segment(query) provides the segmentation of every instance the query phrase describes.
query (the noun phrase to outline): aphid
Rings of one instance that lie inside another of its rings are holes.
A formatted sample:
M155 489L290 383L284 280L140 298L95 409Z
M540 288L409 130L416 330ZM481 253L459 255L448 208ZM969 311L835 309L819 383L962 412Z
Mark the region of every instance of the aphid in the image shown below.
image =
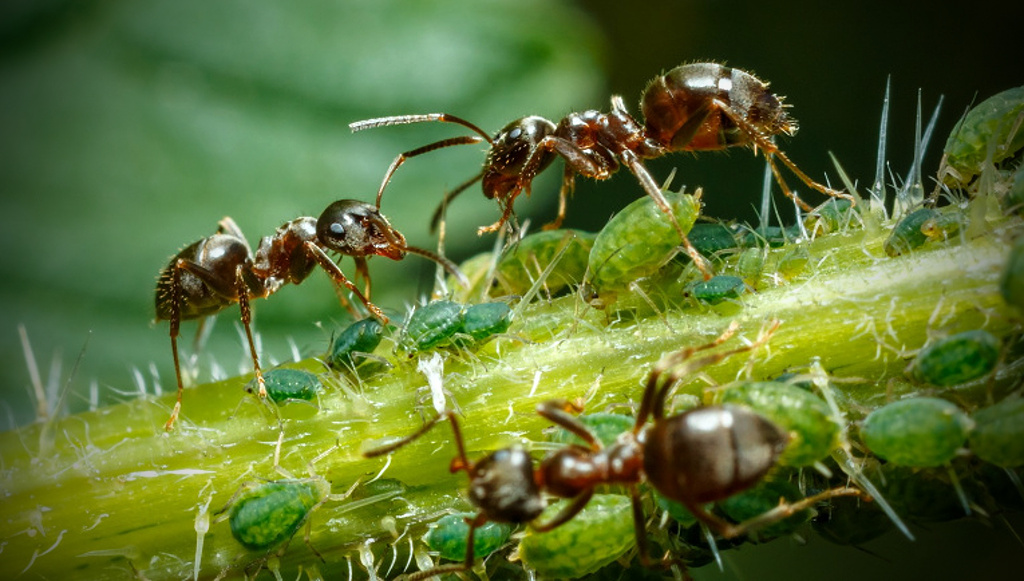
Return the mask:
M498 301L468 305L462 313L461 332L471 337L476 341L481 341L491 336L507 331L511 323L511 309L506 303Z
M906 216L897 223L882 247L888 256L895 257L908 252L921 246L930 239L921 228L925 223L938 217L939 212L932 208L920 208Z
M548 265L564 246L565 250L557 265L548 276L544 283L548 292L555 293L562 289L579 283L583 280L587 267L589 254L597 235L577 230L545 230L528 235L512 246L504 253L498 263L496 274L498 280L508 293L520 295L526 293Z
M781 502L797 502L803 495L797 485L785 480L764 480L755 486L718 502L718 509L734 522L744 522L770 511ZM769 539L792 533L811 518L811 510L804 510L757 530L757 536L762 539Z
M966 185L977 175L981 173L986 161L997 164L1014 155L1024 146L1024 85L1001 92L983 101L969 111L954 127L947 140L939 172L940 181L951 186Z
M636 541L643 564L650 564L638 486L644 481L668 499L681 502L702 522L724 537L742 536L752 524L731 524L703 508L704 504L720 500L754 485L774 464L789 438L778 426L747 408L729 405L701 407L666 418L665 405L669 390L682 376L730 356L763 345L770 331L753 344L691 360L693 353L721 344L734 330L732 326L726 334L710 344L673 353L659 362L649 376L633 428L622 435L606 448L582 422L568 411L580 411L576 404L563 400L549 400L538 405L538 414L584 440L585 446L569 444L548 455L535 469L531 456L520 447L500 449L474 463L468 459L456 415L447 410L407 437L364 454L369 457L381 456L409 444L441 421L450 421L458 454L451 464L452 471L466 470L470 480L469 499L479 510L470 524L469 540L473 538L473 529L487 521L527 523L540 532L553 530L573 519L590 501L598 485L611 484L626 486L631 499ZM768 524L835 495L860 494L855 488L834 488L793 503L783 503L757 519L757 526ZM411 579L472 568L475 556L468 549L464 562L414 574ZM545 507L544 492L570 501L551 519L538 520Z
M689 286L687 292L697 300L704 303L714 305L729 299L737 299L746 291L746 284L742 278L728 275L717 275L707 280L699 281Z
M285 368L276 368L264 374L266 392L268 397L275 402L282 403L291 400L300 400L311 401L322 389L322 383L317 375L306 370ZM259 387L254 379L246 385L246 392L255 393Z
M756 287L761 278L765 266L767 255L767 250L763 248L753 247L742 250L739 254L736 263L736 271L747 285L752 287Z
M321 482L317 480L292 479L264 483L245 492L234 501L229 512L229 522L233 537L250 551L268 551L276 548L291 539L322 499Z
M790 280L801 274L810 261L810 253L804 244L796 244L779 259L776 265L776 273L784 279Z
M431 302L416 308L411 315L404 328L403 344L407 350L427 350L445 343L451 339L462 327L462 321L463 305L450 301L440 300Z
M1024 238L1019 238L1011 248L1000 278L1000 290L1006 302L1011 305L1024 309Z
M825 202L813 210L804 221L806 229L813 234L826 234L840 231L854 222L853 213L855 209L851 201L843 199L833 198Z
M470 526L467 520L471 520L475 513L460 513L447 514L429 526L429 530L423 538L430 550L438 552L443 559L456 561L464 559L467 552L468 535ZM507 523L488 522L475 529L473 553L476 559L484 558L497 550L507 542L511 534L511 528Z
M784 193L810 210L787 186L774 162L776 156L809 187L830 196L849 197L810 180L771 140L774 135L796 133L797 123L788 114L782 100L768 89L768 85L747 72L714 63L692 63L677 67L650 81L640 100L645 122L641 124L629 114L621 96L611 96L611 113L592 110L570 113L557 124L541 117L529 116L510 122L492 138L478 126L453 115L443 113L391 116L350 123L353 132L377 127L425 122L445 122L459 124L477 134L446 139L399 154L387 170L378 193L378 203L393 174L408 158L453 145L487 143L490 147L481 172L446 195L435 217L435 224L446 204L477 181L481 181L485 197L497 200L503 212L500 219L480 232L497 230L511 217L515 198L525 190L529 195L533 179L559 156L565 161L558 214L551 227L559 227L565 215L567 198L573 192L576 174L598 180L608 179L623 164L638 178L645 192L671 220L678 238L697 265L703 262L686 238L685 229L671 217L670 205L642 161L675 152L725 149L734 146L752 147L764 155Z
M355 369L357 353L372 353L380 343L383 337L385 327L377 319L367 318L355 322L347 327L333 339L327 357L327 363L333 369Z
M773 248L778 248L798 238L801 234L800 225L794 225L787 228L776 226L759 227L755 229L751 229L740 235L740 242L742 247L762 247L767 246Z
M1000 340L986 330L973 330L952 335L936 341L920 350L915 358L908 367L908 372L915 381L942 387L959 385L980 378L992 372L998 362L1000 347Z
M722 389L719 402L744 405L764 416L788 434L789 444L777 460L780 464L798 467L811 465L827 457L838 445L840 427L832 418L832 413L827 403L815 394L792 384L780 382L747 382Z
M520 542L518 552L520 559L542 579L572 579L582 577L598 570L619 558L636 545L631 499L627 496L614 494L595 494L587 505L574 516L572 520L555 529L542 532L528 527ZM569 506L570 500L560 500L546 508L539 519L543 520L553 518Z
M955 457L966 441L972 423L967 415L954 404L945 400L929 397L917 397L893 402L873 411L864 421L861 427L861 436L866 446L876 455L896 465L912 467L932 467L944 465Z
M407 253L416 253L439 263L455 276L464 279L453 263L428 251L407 245L401 233L394 229L376 207L354 200L338 200L328 206L319 218L301 217L284 224L272 236L264 237L253 254L241 231L230 217L223 219L216 234L193 243L178 253L160 274L156 289L156 320L169 320L172 351L177 381L177 400L165 428L171 430L180 410L183 388L177 344L180 321L213 315L234 303L239 303L242 322L246 332L260 398L267 395L251 328L251 299L269 297L287 283L301 284L318 265L330 276L336 287L345 287L355 295L374 316L386 322L388 318L369 301L370 281L366 260L376 254L400 261ZM365 279L365 294L352 284L329 255L329 251L354 258L358 275ZM356 314L339 292L343 304Z
M691 244L705 257L712 258L719 254L739 248L739 243L737 239L737 232L732 228L720 222L698 222L693 225L688 234Z
M983 460L1002 467L1011 467L1024 466L1024 398L1015 397L1006 399L994 405L975 412L972 417L974 425L969 437L969 445L972 453Z
M598 234L588 259L590 274L589 282L602 292L612 291L625 288L635 280L655 273L675 255L678 245L671 233L673 228L666 216L650 198L642 198L632 202L614 216ZM677 192L665 191L666 197L676 220L687 232L693 224L699 211L700 189L693 195Z

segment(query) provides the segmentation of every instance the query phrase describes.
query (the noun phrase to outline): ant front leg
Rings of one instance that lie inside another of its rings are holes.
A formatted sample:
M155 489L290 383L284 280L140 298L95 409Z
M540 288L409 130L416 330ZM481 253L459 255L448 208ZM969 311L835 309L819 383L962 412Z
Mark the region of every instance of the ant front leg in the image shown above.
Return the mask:
M385 325L389 323L389 318L377 307L373 304L363 294L343 273L340 269L320 247L309 241L303 242L307 250L314 258L317 262L331 278L336 287L343 286L353 293L364 305L367 309ZM359 318L359 314L354 311L347 303L343 302L353 316Z

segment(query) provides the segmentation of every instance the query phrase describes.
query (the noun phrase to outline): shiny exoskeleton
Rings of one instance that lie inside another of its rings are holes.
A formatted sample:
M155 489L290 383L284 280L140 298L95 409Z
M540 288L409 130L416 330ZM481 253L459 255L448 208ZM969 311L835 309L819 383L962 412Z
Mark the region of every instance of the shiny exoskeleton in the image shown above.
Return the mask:
M183 386L177 344L180 321L213 315L236 302L240 307L260 396L265 397L266 391L251 328L252 311L250 303L253 299L269 297L287 283L301 284L319 264L337 286L343 286L353 293L374 316L386 322L388 318L369 299L371 287L366 260L375 254L399 261L409 252L419 254L437 262L462 281L463 276L450 261L425 250L409 246L401 233L395 230L375 206L354 200L347 199L333 202L318 218L300 217L281 226L273 235L262 238L256 251L252 252L241 231L230 217L221 220L217 233L193 243L175 255L159 275L155 296L157 321L168 320L178 389L176 404L165 428L171 429L180 411ZM365 286L362 293L343 273L327 252L355 258L357 276L364 278ZM342 295L339 287L339 299L354 316L360 316Z
M646 194L652 197L666 214L672 215L657 183L642 162L674 152L724 149L738 145L761 149L784 193L808 210L812 209L788 188L772 158L777 157L809 187L834 197L850 197L813 181L770 141L777 134L795 134L798 123L788 115L782 100L768 89L768 85L747 72L714 63L693 63L677 67L651 81L641 97L644 124L631 117L620 96L612 96L610 113L593 110L570 113L557 124L538 116L528 116L511 122L492 137L472 123L447 113L383 117L350 123L353 132L374 127L432 121L458 123L478 134L441 140L398 155L386 173L378 193L378 203L395 170L408 158L453 145L488 142L489 150L481 172L446 195L435 217L435 225L447 203L478 180L482 182L484 196L497 200L502 209L501 219L479 231L494 231L510 219L515 198L524 190L529 194L532 180L558 156L565 160L558 215L550 227L559 227L565 215L567 197L572 193L576 174L602 181L624 165L638 178ZM675 224L690 256L697 255L680 228Z
M470 523L468 547L473 547L473 530L487 521L530 523L533 528L545 532L568 522L586 506L598 485L608 484L625 485L631 495L637 539L642 561L649 566L653 564L646 548L645 522L638 486L646 480L662 495L685 505L697 518L723 537L733 537L785 517L832 496L859 494L854 488L836 488L791 504L782 504L771 512L746 523L733 524L707 511L703 504L721 500L756 484L771 469L789 440L783 429L748 408L729 405L706 406L666 417L665 406L670 388L685 374L762 344L762 339L748 346L710 355L681 366L679 361L688 359L696 352L719 344L735 329L731 328L726 335L709 345L688 349L669 355L650 372L634 426L607 448L572 412L582 411L578 404L564 400L549 400L538 405L537 413L581 438L587 445L570 444L545 457L536 467L529 453L518 447L500 449L473 463L467 457L459 425L453 412L446 411L411 435L365 454L368 458L387 454L415 440L445 418L451 423L458 455L451 463L452 472L464 470L470 478L468 497L478 511ZM410 575L410 580L472 568L474 553L468 549L463 563L448 565ZM564 510L545 522L536 522L546 506L543 493L571 500Z

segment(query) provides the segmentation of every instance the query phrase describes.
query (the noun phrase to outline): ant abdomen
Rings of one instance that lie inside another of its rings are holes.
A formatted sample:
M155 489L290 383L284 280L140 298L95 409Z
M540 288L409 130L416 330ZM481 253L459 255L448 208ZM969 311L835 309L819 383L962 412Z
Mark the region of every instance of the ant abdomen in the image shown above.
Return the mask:
M719 405L698 408L656 422L646 430L644 446L644 469L647 478L656 489L667 497L683 502L702 504L726 498L755 484L771 469L788 442L788 435L779 427L759 414L739 406Z
M764 138L781 133L793 135L797 128L796 122L789 117L781 100L770 91L767 84L747 72L714 63L694 63L677 67L651 81L641 99L647 135L671 151L716 150L753 143L750 129L756 129Z
M159 274L156 292L156 320L171 320L174 315L171 298L174 274L177 269L181 293L188 299L181 301L178 317L183 320L195 319L214 314L225 308L225 299L231 300L236 297L235 275L236 269L250 261L250 251L244 241L232 235L218 233L198 241L181 250ZM187 270L177 268L176 263L180 260L193 263L210 274L203 278Z

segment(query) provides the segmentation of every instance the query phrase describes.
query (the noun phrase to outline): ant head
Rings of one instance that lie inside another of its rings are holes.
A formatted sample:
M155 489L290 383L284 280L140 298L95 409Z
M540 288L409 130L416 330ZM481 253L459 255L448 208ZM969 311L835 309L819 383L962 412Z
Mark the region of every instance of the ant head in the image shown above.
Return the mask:
M553 161L555 154L550 151L543 152L539 164L535 160L529 171L531 175L524 176L524 171L533 153L543 138L554 133L556 126L550 121L540 116L528 116L511 122L498 132L493 140L484 165L484 171L482 184L485 195L489 198L506 199L510 193L515 193L522 178L527 182Z
M406 244L404 236L392 227L376 206L351 199L345 199L334 202L326 208L319 218L316 225L316 235L321 244L328 249L347 256L360 257L375 255L385 256L394 260L402 260L406 251Z
M529 454L521 448L507 448L496 451L474 464L468 470L470 479L469 494L471 502L483 511L489 519L501 522L520 523L528 522L539 516L545 507L545 503L541 497L539 488L534 479L533 461Z

